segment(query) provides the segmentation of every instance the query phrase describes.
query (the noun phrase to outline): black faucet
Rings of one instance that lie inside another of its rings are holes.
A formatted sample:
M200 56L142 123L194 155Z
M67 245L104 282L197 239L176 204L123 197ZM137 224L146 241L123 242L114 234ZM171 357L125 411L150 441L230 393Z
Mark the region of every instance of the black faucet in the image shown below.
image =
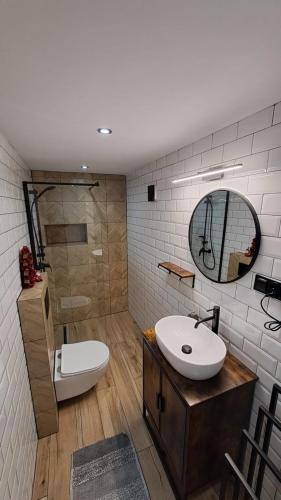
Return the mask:
M194 328L198 328L199 324L212 320L212 331L217 334L218 334L219 321L220 313L220 308L219 306L215 306L211 309L207 310L207 312L213 311L213 315L211 316L198 321L195 323Z

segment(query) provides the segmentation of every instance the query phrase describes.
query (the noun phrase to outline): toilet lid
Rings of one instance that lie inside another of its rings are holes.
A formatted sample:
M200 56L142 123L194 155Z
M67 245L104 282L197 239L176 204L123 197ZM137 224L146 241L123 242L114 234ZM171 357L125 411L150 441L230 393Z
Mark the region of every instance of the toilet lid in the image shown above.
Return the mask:
M85 341L71 344L63 344L61 350L61 376L68 376L89 371L93 371L100 368L105 364L106 364L109 358L109 349L105 344L99 341Z

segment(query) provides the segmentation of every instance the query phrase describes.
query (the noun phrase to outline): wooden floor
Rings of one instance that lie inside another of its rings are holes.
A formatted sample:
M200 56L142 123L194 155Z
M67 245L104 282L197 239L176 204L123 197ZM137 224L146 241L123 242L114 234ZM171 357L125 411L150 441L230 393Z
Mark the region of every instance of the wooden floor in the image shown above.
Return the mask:
M70 329L70 338L72 342L91 339L101 340L110 347L110 361L106 374L91 391L81 396L65 402L59 405L59 433L38 441L37 457L33 491L33 500L69 500L70 472L71 456L74 450L91 444L99 440L112 436L121 432L126 432L131 438L136 449L143 472L152 500L175 500L174 496L148 431L142 417L142 342L140 330L128 312L123 312L101 318L83 321L73 325ZM192 500L214 500L218 498L213 489L208 490L192 496Z

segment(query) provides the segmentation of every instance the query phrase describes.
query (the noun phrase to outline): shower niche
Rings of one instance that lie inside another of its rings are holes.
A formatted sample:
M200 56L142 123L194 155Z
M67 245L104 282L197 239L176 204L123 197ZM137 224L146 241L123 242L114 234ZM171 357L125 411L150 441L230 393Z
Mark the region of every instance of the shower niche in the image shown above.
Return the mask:
M87 236L87 224L52 224L50 225L45 225L46 246L54 245L75 244L87 244L88 239Z
M252 268L258 254L261 236L258 218L254 209L247 199L238 193L230 190L220 189L209 193L201 199L195 208L191 218L189 229L189 244L192 257L197 267L203 275L214 282L227 283L240 279Z

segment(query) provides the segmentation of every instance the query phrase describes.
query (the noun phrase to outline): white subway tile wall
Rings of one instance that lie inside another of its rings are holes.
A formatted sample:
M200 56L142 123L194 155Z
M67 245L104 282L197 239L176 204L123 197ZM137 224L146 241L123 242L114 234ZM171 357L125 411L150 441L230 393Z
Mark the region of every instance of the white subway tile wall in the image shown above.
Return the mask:
M19 248L23 245L28 243L28 234L22 186L22 180L30 180L30 172L4 137L0 135L0 498L7 500L30 500L32 493L32 489L36 452L37 437L31 396L16 301L21 289L18 259Z
M216 304L221 306L220 334L225 341L230 351L260 377L256 389L251 421L251 431L253 431L259 405L268 404L273 382L281 382L281 332L269 332L264 329L264 323L267 319L260 307L261 294L253 290L255 272L281 279L281 124L281 102L241 121L168 155L169 162L164 157L139 169L127 178L128 210L129 310L141 328L152 327L161 317L172 314L187 314L194 311L205 317L206 310ZM221 285L209 281L195 267L190 254L188 242L188 226L193 209L203 195L218 188L227 188L235 190L244 195L253 205L260 219L262 238L260 253L254 266L249 274L237 282ZM211 182L200 180L189 181L182 185L172 185L171 180L182 175L182 162L184 162L184 173L190 173L221 161L221 156L228 165L235 161L243 161L244 169L230 173L220 180ZM157 268L157 264L162 261L169 261L195 272L195 288L191 289L191 283L187 280L181 282ZM272 476L266 475L262 498L280 499L280 488ZM281 436L274 432L271 446L270 455L280 469L281 463ZM147 184L156 183L157 201L153 203L147 202ZM281 303L273 300L269 308L281 319ZM278 410L281 416L281 403Z

